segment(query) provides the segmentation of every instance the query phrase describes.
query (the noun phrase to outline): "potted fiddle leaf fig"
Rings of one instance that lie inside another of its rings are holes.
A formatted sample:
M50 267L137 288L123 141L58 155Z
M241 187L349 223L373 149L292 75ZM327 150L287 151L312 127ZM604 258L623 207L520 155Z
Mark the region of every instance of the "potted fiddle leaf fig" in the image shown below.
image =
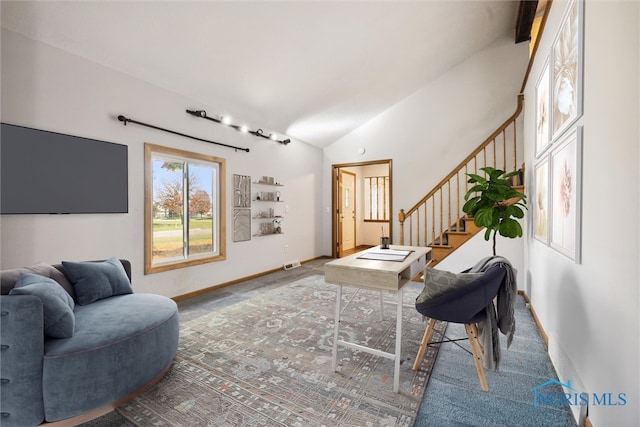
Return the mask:
M524 217L524 209L527 209L526 202L526 195L514 189L511 184L511 178L520 174L520 170L508 172L490 167L482 167L481 171L485 172L486 177L475 174L468 174L468 183L473 184L465 195L465 203L462 209L466 214L472 216L476 226L486 228L484 239L488 242L493 232L493 255L496 256L496 234L509 238L522 237L523 233L522 227L517 220Z

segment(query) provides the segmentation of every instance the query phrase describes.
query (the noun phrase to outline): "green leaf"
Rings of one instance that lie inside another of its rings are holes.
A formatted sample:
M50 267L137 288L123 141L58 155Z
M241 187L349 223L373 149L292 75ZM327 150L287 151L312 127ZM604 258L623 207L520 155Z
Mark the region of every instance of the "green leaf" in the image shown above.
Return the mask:
M474 217L474 223L481 227L485 227L489 228L493 227L494 221L494 210L490 207L482 207L475 212Z
M486 184L487 182L486 178L476 174L468 174L466 175L470 177L467 183L477 183Z
M492 230L493 229L487 228L484 234L484 238L487 242L490 239Z
M481 184L476 184L469 189L466 194L472 194L478 192L484 191L486 188L486 186Z
M486 166L479 169L484 172L488 175L491 176L496 170L495 168L488 166Z
M522 198L524 195L511 187L509 187L505 189L505 194L508 195L509 198L517 197Z
M487 198L495 203L498 203L503 201L506 200L505 196L498 191L494 191L488 190L483 193L483 196Z
M509 219L504 219L499 228L499 234L505 237L511 238L522 237L522 229L520 225L516 220L508 218Z
M516 218L523 218L524 216L524 212L516 205L511 205L506 207L506 210L505 210L507 214Z
M481 169L482 170L483 170L489 175L490 179L490 180L494 180L499 179L499 178L503 173L504 175L504 171L497 169L495 169L490 167L486 167Z
M469 200L463 205L462 209L464 213L471 215L473 215L477 204L480 199L479 197L476 197Z
M492 222L491 227L495 229L498 229L499 225L503 219L504 217L505 219L504 211L501 209L492 208Z

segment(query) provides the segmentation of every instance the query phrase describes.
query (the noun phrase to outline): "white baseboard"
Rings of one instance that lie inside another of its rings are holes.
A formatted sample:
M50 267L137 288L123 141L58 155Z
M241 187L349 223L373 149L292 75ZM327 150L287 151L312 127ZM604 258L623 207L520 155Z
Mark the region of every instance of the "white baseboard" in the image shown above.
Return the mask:
M565 392L573 392L577 391L578 393L587 392L585 386L559 341L552 335L552 334L548 334L548 353L560 381L565 385L569 380L573 390L565 390ZM584 426L588 412L588 404L579 406L572 405L570 408L575 419L579 426Z

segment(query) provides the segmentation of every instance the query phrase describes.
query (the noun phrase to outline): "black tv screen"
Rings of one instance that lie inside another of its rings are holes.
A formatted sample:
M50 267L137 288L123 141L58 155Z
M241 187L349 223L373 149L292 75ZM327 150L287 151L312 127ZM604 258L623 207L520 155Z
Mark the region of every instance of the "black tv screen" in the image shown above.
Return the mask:
M124 145L2 123L0 131L0 214L68 214L91 213L128 213L128 147Z

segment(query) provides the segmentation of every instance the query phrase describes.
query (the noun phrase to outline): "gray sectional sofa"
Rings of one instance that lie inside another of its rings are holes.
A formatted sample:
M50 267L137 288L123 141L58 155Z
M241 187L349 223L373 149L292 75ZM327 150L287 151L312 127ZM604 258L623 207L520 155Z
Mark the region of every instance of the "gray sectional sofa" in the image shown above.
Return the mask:
M159 380L169 368L177 352L179 329L178 309L174 301L160 295L134 293L131 284L131 266L128 261L113 258L104 261L84 262L65 262L53 266L42 263L19 269L1 271L0 325L0 425L21 427L56 421L71 425L91 412L98 416L129 399Z

